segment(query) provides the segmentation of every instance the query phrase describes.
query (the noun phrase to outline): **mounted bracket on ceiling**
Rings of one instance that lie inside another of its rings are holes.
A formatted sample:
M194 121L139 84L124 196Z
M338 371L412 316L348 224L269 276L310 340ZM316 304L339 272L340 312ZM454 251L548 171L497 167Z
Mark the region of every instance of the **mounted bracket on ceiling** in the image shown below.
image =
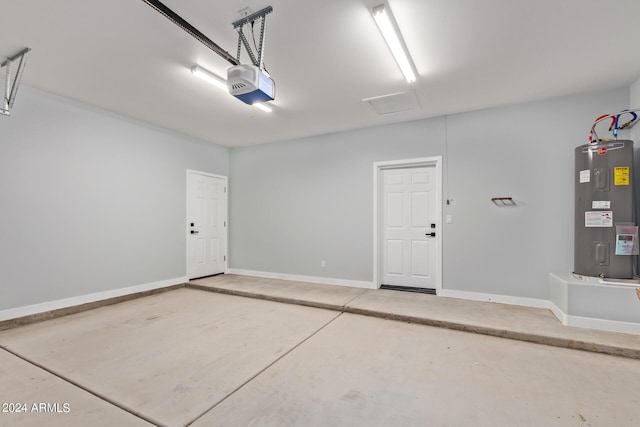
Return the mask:
M9 116L14 103L17 92L26 63L26 59L31 49L30 48L26 48L5 60L0 66L0 68L6 67L6 72L5 89L3 99L2 107L0 110L0 114L7 116ZM16 73L12 81L11 69L11 64L16 61L19 60Z
M240 63L241 48L243 44L254 66L258 67L260 70L264 70L264 52L266 21L266 15L273 11L273 7L269 6L251 14L232 23L234 29L237 29L239 36L237 50L237 59ZM243 26L248 23L254 24L257 19L261 19L261 26L259 42L258 46L256 48L258 51L258 57L257 59L243 31Z
M275 83L266 70L264 66L264 54L266 19L266 15L273 11L272 6L267 7L231 23L238 32L237 59L239 63L243 44L251 60L252 65L246 65L242 64L231 67L227 71L227 83L229 93L247 104L253 105L257 103L262 103L274 100L275 96ZM261 19L261 26L259 42L256 47L254 37L254 46L257 50L258 58L254 53L243 31L244 25L250 23L253 31L253 27L257 19Z

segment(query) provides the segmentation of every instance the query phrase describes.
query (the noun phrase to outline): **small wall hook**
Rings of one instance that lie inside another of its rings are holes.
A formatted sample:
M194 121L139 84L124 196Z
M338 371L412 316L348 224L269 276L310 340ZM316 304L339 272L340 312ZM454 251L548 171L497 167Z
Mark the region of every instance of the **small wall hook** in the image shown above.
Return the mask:
M516 202L514 201L512 197L494 197L490 199L495 205L500 206L516 206Z

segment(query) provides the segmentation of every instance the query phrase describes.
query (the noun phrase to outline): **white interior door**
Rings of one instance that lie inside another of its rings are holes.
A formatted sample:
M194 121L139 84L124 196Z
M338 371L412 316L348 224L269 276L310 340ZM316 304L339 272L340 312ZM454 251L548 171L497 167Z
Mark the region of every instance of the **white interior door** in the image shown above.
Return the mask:
M436 166L423 166L392 169L382 169L381 174L381 204L380 208L381 220L381 260L381 284L388 285L437 289L438 247L437 242L439 231L437 208Z
M217 176L188 170L187 175L188 194L187 207L187 274L189 279L208 276L225 272L226 268L227 242L226 219L227 206L226 177Z

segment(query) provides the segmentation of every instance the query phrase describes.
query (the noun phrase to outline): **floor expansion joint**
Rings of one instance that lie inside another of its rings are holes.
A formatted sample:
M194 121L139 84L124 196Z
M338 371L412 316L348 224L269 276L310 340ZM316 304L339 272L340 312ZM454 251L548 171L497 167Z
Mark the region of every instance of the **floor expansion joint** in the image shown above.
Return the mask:
M189 426L197 421L226 400L232 396L256 378L276 364L303 344L315 336L329 325L339 318L344 313L340 312L334 317L308 336L265 367L242 383L223 398L214 404L207 410L187 423L186 426Z
M53 370L10 349L5 346L0 346L0 348L15 357L33 366L46 372L63 381L88 393L99 399L108 403L126 412L151 424L155 426L161 427L162 425L135 411L105 396L93 391L90 389L60 374Z

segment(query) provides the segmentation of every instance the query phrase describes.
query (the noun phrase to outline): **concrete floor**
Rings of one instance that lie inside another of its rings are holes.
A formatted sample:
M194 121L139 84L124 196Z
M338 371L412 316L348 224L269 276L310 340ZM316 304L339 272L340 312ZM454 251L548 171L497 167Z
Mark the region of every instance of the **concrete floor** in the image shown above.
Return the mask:
M422 294L375 289L364 289L233 275L220 275L193 281L187 285L193 288L249 297L309 306L421 324L508 338L561 347L578 349L640 359L640 335L634 335L582 328L564 326L549 310L486 302L473 301Z
M624 426L640 426L640 360L545 345L349 313L330 306L356 304L365 294L362 290L268 281L230 276L199 281L196 286L224 286L245 292L263 286L263 300L194 289L180 289L0 332L0 405L0 426L85 426L89 425L246 426ZM369 309L380 300L361 299L357 307ZM265 299L298 298L298 304L285 304ZM48 403L48 412L33 412L33 404ZM16 413L9 403L26 404L26 412ZM311 303L327 304L327 308L310 307ZM481 320L493 326L496 319ZM388 298L391 305L398 292Z

